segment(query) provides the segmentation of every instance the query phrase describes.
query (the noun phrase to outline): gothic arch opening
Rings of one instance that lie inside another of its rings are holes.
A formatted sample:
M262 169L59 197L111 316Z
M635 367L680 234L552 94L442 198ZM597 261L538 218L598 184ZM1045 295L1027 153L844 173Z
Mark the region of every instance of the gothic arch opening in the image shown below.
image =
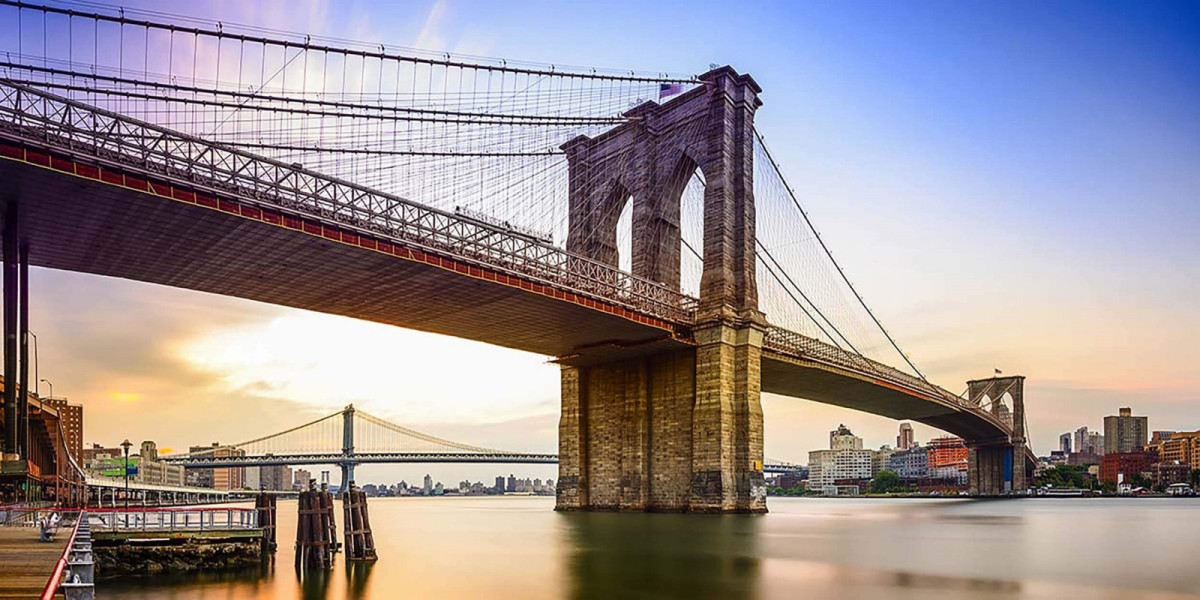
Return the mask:
M616 247L618 259L617 265L620 270L629 273L633 268L633 201L631 196L626 195L620 202L621 207L616 222Z
M677 161L666 182L665 189L665 201L678 208L679 247L678 252L679 291L693 297L699 297L704 258L704 204L706 179L694 160L685 154Z

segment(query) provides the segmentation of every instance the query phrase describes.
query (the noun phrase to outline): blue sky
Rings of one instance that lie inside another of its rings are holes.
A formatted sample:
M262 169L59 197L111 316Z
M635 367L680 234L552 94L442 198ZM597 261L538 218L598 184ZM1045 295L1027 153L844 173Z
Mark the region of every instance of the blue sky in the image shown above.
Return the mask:
M1084 424L1096 428L1121 405L1150 416L1151 429L1200 428L1199 361L1200 229L1200 2L1052 2L491 3L442 0L435 2L200 2L171 5L165 9L211 19L412 47L557 64L698 74L717 62L751 73L765 89L757 122L791 183L846 270L895 337L931 379L956 392L967 378L989 376L994 368L1025 375L1034 449L1047 453L1060 433ZM214 394L258 412L254 423L224 423L223 442L294 422L298 413L272 410L283 404L316 413L412 384L439 399L434 403L408 395L379 402L400 421L436 426L467 441L536 450L553 449L557 414L557 371L537 357L384 328L176 290L69 274L35 273L36 327L44 330L57 390L89 406L88 442L155 436L167 444L199 443L186 428L155 426L156 398L172 399L171 419L200 419ZM280 331L302 321L333 336L345 326L386 343L431 344L447 353L470 352L520 374L498 400L444 390L434 381L402 383L368 371L354 374L361 383L306 399L304 389L278 384L325 362L317 352L303 357ZM896 422L795 400L766 397L767 455L797 459L825 443L827 431L843 421L874 446L894 441ZM215 348L256 344L254 357L288 357L269 366ZM152 356L101 350L124 343L163 349ZM146 319L120 321L134 307L163 319L139 335ZM87 288L93 300L83 311L70 291Z

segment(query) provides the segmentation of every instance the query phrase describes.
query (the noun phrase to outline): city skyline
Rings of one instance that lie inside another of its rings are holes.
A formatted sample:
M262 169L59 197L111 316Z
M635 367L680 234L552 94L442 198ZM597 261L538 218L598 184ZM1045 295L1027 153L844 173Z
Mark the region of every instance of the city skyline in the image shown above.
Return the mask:
M609 48L586 34L568 49L575 64L642 65L641 53L661 58L665 71L699 72L696 56L719 58L755 75L769 91L759 118L777 132L771 146L785 157L803 200L873 308L932 380L953 389L967 379L986 377L996 368L1027 375L1032 445L1039 455L1057 447L1057 435L1133 404L1159 428L1196 429L1192 337L1200 333L1189 306L1196 295L1196 242L1184 225L1196 222L1196 207L1185 202L1195 183L1197 114L1193 55L1174 53L1182 40L1165 7L1142 16L1162 26L1152 44L1137 24L1088 14L1084 20L1117 38L1147 42L1136 49L1103 48L1084 39L1086 52L1118 68L1101 71L1063 42L1024 47L1016 36L988 29L994 48L982 48L944 31L930 31L920 8L891 24L886 35L866 40L857 27L813 6L792 13L812 34L785 52L778 48L779 31L768 26L759 41L701 49L697 40L669 48L647 33L628 49ZM213 441L188 437L193 430L229 443L282 429L352 402L403 424L444 437L515 450L556 451L559 373L545 358L470 342L152 285L32 269L32 325L41 342L41 375L55 382L57 394L86 407L85 445L146 437L176 450ZM192 10L243 23L464 53L524 59L559 56L564 44L511 34L517 25L552 32L555 16L479 9L496 20L501 35L474 37L463 5L440 2L381 11L370 2L335 11L326 3L299 10L199 2ZM766 455L798 462L836 422L846 422L868 439L893 440L898 421L765 394ZM1061 142L1081 132L1072 101L1083 101L1108 127L1067 158ZM969 29L1020 16L994 6L982 14L956 16ZM1061 14L1035 25L1050 39L1071 33L1076 14ZM1046 58L1025 71L994 63L999 54L1014 50ZM1005 118L1046 133L1037 139L989 128ZM876 102L853 83L868 72L890 102ZM1028 96L1015 82L1035 77L1054 98ZM995 240L977 223L1007 220L1018 222ZM970 53L959 59L928 56L940 43ZM1185 83L1155 87L1155 98L1135 91L1168 75ZM1069 83L1075 76L1105 91L1092 99ZM608 15L584 8L598 22L614 22L632 8L618 7ZM960 61L974 60L1001 70L978 75ZM446 366L451 358L472 364L469 378ZM983 84L973 93L951 94L967 81ZM713 9L701 7L684 19L705 19ZM933 429L917 424L917 439L934 437ZM827 56L843 73L805 56ZM1131 174L1103 166L1133 164ZM963 147L986 135L982 149ZM738 20L760 17L750 8ZM899 298L890 289L913 290Z

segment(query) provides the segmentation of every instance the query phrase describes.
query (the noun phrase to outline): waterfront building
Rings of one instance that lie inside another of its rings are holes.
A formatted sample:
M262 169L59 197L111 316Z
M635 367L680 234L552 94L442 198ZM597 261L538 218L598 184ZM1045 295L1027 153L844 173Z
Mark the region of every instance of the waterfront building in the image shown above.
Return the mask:
M1119 409L1119 414L1115 416L1105 416L1104 421L1104 441L1105 453L1130 453L1145 447L1148 442L1148 418L1143 416L1133 416L1130 408L1124 407Z
M505 480L503 476L498 476L495 478L495 482L494 489L495 493L500 494L504 493L505 489Z
M869 480L872 474L874 451L862 449L862 439L852 434L851 430L840 424L838 428L830 433L830 449L809 451L809 489L819 490L823 493L837 493L837 482L848 480Z
M1200 469L1200 431L1184 432L1173 433L1166 439L1157 444L1158 460L1165 463L1179 463L1191 465L1195 469Z
M909 449L895 452L889 457L889 469L895 472L903 479L919 479L928 477L928 458L927 449L919 446L914 446Z
M968 452L965 442L962 438L951 436L945 436L931 439L928 446L928 469L930 478L947 479L953 479L962 483L966 482L968 467Z
M913 427L909 423L901 423L899 427L899 434L897 438L896 447L896 451L903 451L908 450L916 445Z
M432 478L430 474L425 474L423 481L423 490L425 495L430 495L433 490L433 482Z
M1192 470L1191 465L1184 463L1173 462L1169 463L1165 462L1157 462L1152 464L1150 469L1151 477L1156 489L1160 487L1164 488L1176 483L1190 483Z
M879 450L873 452L872 461L871 477L878 475L880 471L886 470L890 470L890 457L894 454L895 450L884 444Z
M245 469L241 467L231 468L209 468L187 469L189 481L194 481L197 487L206 487L223 490L236 490L243 489L245 485ZM190 446L189 454L205 453L203 455L217 458L229 458L245 456L245 451L237 448L223 447L215 441L210 447L200 446Z
M1135 476L1149 472L1152 461L1149 453L1142 451L1123 453L1111 453L1103 456L1100 466L1100 482L1105 483L1118 484L1131 482Z
M517 492L517 481L514 475L510 473L507 479L507 482L504 491L509 492Z

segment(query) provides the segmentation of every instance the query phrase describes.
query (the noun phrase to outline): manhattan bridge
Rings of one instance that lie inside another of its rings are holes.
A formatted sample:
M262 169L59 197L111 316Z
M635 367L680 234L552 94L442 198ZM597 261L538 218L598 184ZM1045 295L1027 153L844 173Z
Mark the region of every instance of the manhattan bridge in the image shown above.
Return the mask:
M1027 444L1022 376L973 380L958 394L929 381L871 310L814 226L754 121L766 95L752 76L717 64L697 75L590 69L451 55L83 4L78 9L0 0L0 169L5 275L6 381L18 379L14 340L24 337L22 274L29 265L116 277L231 296L460 337L549 356L561 366L562 404L558 455L524 455L534 462L559 462L558 508L764 512L762 391L926 423L965 439L969 448L969 483L975 495L1017 494L1028 488L1034 459ZM333 428L321 448L272 446L267 454L294 462L319 453L348 471L373 458L336 443L355 428L345 410L312 426ZM5 453L29 452L21 393L12 385L5 392ZM425 435L366 420L387 439L374 440L384 450ZM519 460L519 455L452 443L454 456Z

